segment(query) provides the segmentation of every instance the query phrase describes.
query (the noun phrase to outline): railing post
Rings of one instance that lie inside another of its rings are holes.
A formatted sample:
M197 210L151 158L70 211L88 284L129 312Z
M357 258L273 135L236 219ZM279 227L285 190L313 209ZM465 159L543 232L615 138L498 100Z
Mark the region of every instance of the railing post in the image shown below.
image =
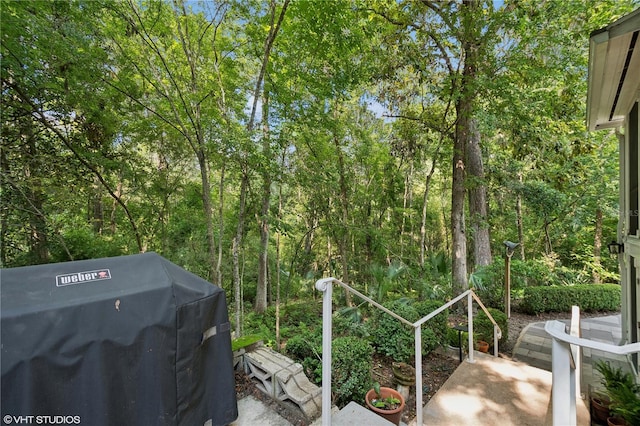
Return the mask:
M576 416L575 391L572 393L571 379L572 374L570 362L571 356L569 345L554 338L552 340L552 389L553 425L576 425ZM568 409L564 408L568 396L570 401Z
M582 398L581 391L582 362L582 348L578 345L571 345L571 349L575 365L575 394L576 398ZM570 328L570 335L577 337L581 337L580 320L580 308L574 305L572 308L572 312Z
M470 363L474 363L474 355L473 332L473 313L472 300L473 302L472 292L469 292L467 297L468 325L468 340L469 348L468 353L469 351L468 362Z
M498 326L494 325L494 331L493 335L494 345L494 356L497 357L498 357L499 353L498 342Z
M331 426L331 392L332 376L331 367L332 361L331 357L332 335L332 286L333 278L319 279L315 285L317 290L323 292L323 327L322 352L322 426Z
M423 426L423 418L422 405L423 399L422 368L422 356L421 333L421 325L414 326L415 332L415 361L416 383L415 382L416 390L416 422L417 426Z

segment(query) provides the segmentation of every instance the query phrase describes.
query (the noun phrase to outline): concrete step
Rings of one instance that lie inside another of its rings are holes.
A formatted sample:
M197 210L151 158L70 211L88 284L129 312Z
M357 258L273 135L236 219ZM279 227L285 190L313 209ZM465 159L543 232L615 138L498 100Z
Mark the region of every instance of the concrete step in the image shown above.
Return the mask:
M354 402L351 402L338 412L332 415L332 426L353 426L357 425L378 426L392 426L393 424L370 410Z
M382 417L376 414L372 411L352 401L345 407L338 411L335 406L332 412L331 421L331 426L359 426L363 425L370 426L391 426L395 425ZM322 426L322 419L319 418L310 425L313 426ZM407 426L404 422L400 422L400 426Z

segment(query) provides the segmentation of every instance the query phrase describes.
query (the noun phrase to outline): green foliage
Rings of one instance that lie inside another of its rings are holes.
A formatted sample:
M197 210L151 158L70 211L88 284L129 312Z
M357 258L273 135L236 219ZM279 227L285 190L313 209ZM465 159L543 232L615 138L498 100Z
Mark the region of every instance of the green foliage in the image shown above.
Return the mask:
M393 263L387 267L385 267L378 265L372 265L370 269L373 282L368 287L370 297L374 298L378 302L382 304L392 292L400 290L400 282L398 281L404 274L408 270L405 264Z
M306 375L312 382L320 383L322 378L322 328L314 328L312 329L302 325L291 338L287 340L285 352L289 356L296 361L301 363L304 369ZM332 346L335 346L335 340L334 342Z
M475 318L473 323L474 327L474 333L476 340L483 340L487 342L492 346L493 345L494 327L492 322L483 310L479 310L479 311ZM503 345L508 339L508 320L506 314L503 312L494 308L487 308L487 309L500 328L503 336L499 340L499 345Z
M579 284L586 284L587 276L583 272L562 266L553 256L541 256L543 257L524 261L517 259L511 259L511 292L512 298L521 298L525 288L532 286L563 286ZM491 264L480 268L470 276L474 279L471 283L480 298L486 306L504 310L505 272L505 259L497 256Z
M617 218L617 145L604 132L583 137L583 101L588 34L634 8L632 1L525 3L513 5L449 2L435 10L424 2L399 0L359 8L346 1L291 1L270 55L263 82L264 131L247 132L246 110L264 57L265 36L282 4L262 2L202 2L198 8L188 2L21 2L2 0L3 41L0 47L2 82L1 262L3 267L154 250L208 280L220 260L219 284L231 289L235 229L242 228L239 257L241 294L227 293L229 300L255 301L259 254L262 248L260 223L265 213L271 230L267 244L273 297L277 277L282 278L282 298L303 303L282 307L282 338L292 337L300 323L319 329L319 308L312 282L323 274L347 276L381 301L401 296L445 300L451 297L450 231L451 169L441 165L452 158L451 131L457 121L455 103L463 89L483 94L471 105L484 145L489 209L488 225L496 235L517 236L516 219L521 219L527 261L512 259L512 291L517 298L529 287L583 283L595 269L606 279L615 280L617 260L593 256L595 211L603 209L604 229L614 229ZM489 307L503 307L504 260L494 254L495 263L473 273L473 285ZM477 81L465 88L458 67L465 27L487 35L479 41ZM275 340L275 312L271 307L263 316L247 313L244 332L261 334L268 345ZM335 318L335 333L368 337L362 319L369 312L365 306ZM426 349L441 339L438 326L423 328ZM248 176L245 215L240 214L240 184ZM410 341L399 336L401 348L413 352ZM521 217L514 217L517 198L523 205ZM271 200L270 210L261 212L261 199ZM397 118L380 117L379 106ZM280 264L274 264L277 243ZM276 209L276 192L283 205Z
M376 310L369 322L369 328L374 346L378 352L391 357L396 361L401 362L409 362L414 354L414 333L412 328L406 325L390 315L380 310ZM416 309L404 301L398 300L382 304L388 309L412 323L418 319L418 313Z
M368 341L356 337L348 336L336 338L333 342L332 347L332 391L334 395L336 405L342 407L351 401L363 401L366 393L371 387L371 373L373 349Z
M385 410L396 410L401 403L401 400L391 395L386 397L382 397L380 382L376 382L372 385L375 392L375 397L369 401L373 407L379 408Z
M619 285L609 284L591 284L589 285L561 286L531 287L525 289L522 307L525 311L534 314L556 311L561 312L570 312L572 305L578 305L582 311L614 311L620 309L621 297L621 290Z
M640 385L636 383L631 373L623 372L621 368L612 366L608 361L599 360L595 365L596 369L602 376L601 382L605 387L607 395L611 402L610 408L613 413L623 418L630 425L636 425L640 424Z
M232 350L235 351L242 348L255 344L263 339L261 335L246 335L232 340Z
M422 325L422 331L423 353L426 354L440 346L444 345L447 339L448 323L448 309L445 309L444 311L432 318ZM420 319L441 307L445 303L438 300L426 300L413 303L413 306L416 310Z
M458 331L452 328L447 328L447 338L446 343L451 346L455 347L459 347L459 339L461 342L462 338L463 337L459 337Z
M478 268L474 273L470 275L470 285L485 305L492 307L501 308L504 303L504 260L500 258L496 258L492 264Z
M321 327L322 319L322 305L323 304L311 301L307 301L301 302L290 303L281 307L281 326L296 326L302 323L306 324L310 327Z
M304 302L296 302L281 306L280 317L281 337L285 339L297 333L298 327L308 327L312 329L321 329L321 304ZM270 306L261 314L251 310L245 315L243 323L244 325L243 332L246 334L257 334L262 335L267 345L271 345L276 341L275 330L276 319L275 310L275 306Z
M388 314L380 310L376 310L367 324L374 346L378 352L391 357L397 362L410 362L414 354L414 329ZM430 313L444 304L438 301L426 301L412 302L407 299L399 299L382 305L409 321L414 322ZM447 328L447 315L446 311L426 322L422 327L423 354L427 354L438 346L442 345L446 342Z
M369 338L369 330L362 318L362 314L359 307L346 307L336 312L333 317L333 336L353 336L361 338Z

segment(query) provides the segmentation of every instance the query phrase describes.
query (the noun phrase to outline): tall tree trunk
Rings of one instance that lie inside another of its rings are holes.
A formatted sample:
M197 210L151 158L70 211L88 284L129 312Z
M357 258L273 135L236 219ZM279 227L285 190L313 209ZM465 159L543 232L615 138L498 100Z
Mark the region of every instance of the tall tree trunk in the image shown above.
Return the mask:
M202 119L201 103L194 100L189 102L188 113L193 131L187 131L187 127L181 124L187 138L196 156L200 171L202 190L203 211L206 225L206 232L208 255L208 274L209 281L213 282L216 275L216 248L213 218L213 210L211 198L211 189L207 151ZM179 39L190 70L189 90L193 98L197 98L200 90L200 81L201 77L198 71L199 54L198 53L199 45L193 46L191 42L190 28L187 20L180 19L188 15L185 2L179 4L182 16L175 12ZM158 56L163 57L164 53L156 48ZM179 114L174 114L180 123Z
M213 282L216 275L215 260L216 262L216 250L213 220L213 209L211 199L211 188L209 179L208 164L203 148L196 153L201 176L202 192L203 210L206 223L206 229L208 256L209 280ZM200 146L204 147L204 140Z
M476 95L476 81L478 60L479 34L477 21L480 4L475 1L464 1L460 10L462 18L461 40L463 55L463 69L459 89L459 96L456 102L456 112L457 116L453 151L451 227L452 231L452 281L454 294L458 294L467 288L467 247L464 206L465 196L465 152L471 133L471 121L473 117L473 105Z
M245 207L246 194L248 183L248 173L246 160L243 160L242 169L242 178L240 188L238 222L236 229L236 233L232 243L233 280L234 286L235 304L236 336L241 336L241 315L242 309L241 302L242 298L241 289L240 260L240 246L242 242Z
M340 146L338 137L334 135L334 141L338 158L339 184L340 196L341 222L341 226L339 232L339 247L341 259L342 273L342 282L348 285L349 281L348 245L348 196L346 180L345 176L344 157ZM352 306L351 293L345 289L345 299L348 306Z
M218 257L215 268L216 272L216 282L220 287L223 281L222 278L221 266L222 262L222 249L224 230L224 190L225 180L226 162L223 161L221 166L220 173L219 195L218 212L219 231L218 242Z
M103 211L102 192L102 188L100 183L98 179L94 176L92 188L92 192L90 202L90 221L92 225L93 231L95 234L100 235L102 234L103 226Z
M406 229L407 223L407 212L410 211L413 204L413 189L411 185L413 178L414 169L413 162L412 160L408 171L404 179L404 193L402 196L402 224L400 227L400 258L404 257L404 237L406 233L411 237L413 234L413 220L412 216L408 216L410 230L408 233ZM369 208L371 207L371 203L369 203Z
M468 120L465 119L464 105L460 105L458 109L458 123L456 127L456 137L454 143L452 178L451 221L452 245L452 283L454 296L466 290L467 285L467 252L465 226L465 213L464 209L465 193L464 183L465 177L464 153L466 134L468 130Z
M596 210L595 230L594 235L594 257L593 280L596 285L601 283L600 267L601 269L601 253L602 243L603 221L603 214L602 209L598 208Z
M551 243L550 233L550 229L551 221L550 221L546 218L543 226L544 232L545 249L545 253L546 255L550 255L553 251L552 242Z
M7 240L9 220L9 213L10 205L9 196L7 192L8 184L7 179L10 174L9 162L7 161L6 152L6 146L0 144L0 168L1 172L0 177L0 183L3 189L2 193L0 195L0 269L6 266L8 258L8 245Z
M521 260L525 260L524 235L523 226L522 203L522 197L519 192L516 197L516 216L518 235L518 239L521 257ZM518 178L521 185L523 181L522 173L518 173Z
M118 174L118 182L116 186L115 193L117 195L113 198L110 216L110 231L111 235L115 235L116 229L117 229L116 214L118 205L117 201L116 197L117 197L122 197L122 174L120 171Z
M264 47L261 66L253 94L253 103L249 120L247 124L247 130L250 135L253 131L258 103L263 84L264 77L266 72L271 50L287 10L289 0L285 0L279 14L276 23L276 4L274 0L270 1L271 23ZM248 165L245 157L242 164L243 169L241 187L241 201L238 216L238 225L235 239L233 247L234 252L233 256L234 268L238 273L234 273L234 287L239 289L240 285L239 265L234 262L239 262L239 256L237 251L242 247L243 232L242 231L242 223L244 220L244 199L248 184ZM265 299L264 303L256 301L256 308L266 308L266 288L257 290L262 292L264 290ZM238 308L240 303L237 303Z
M276 240L276 267L277 271L276 276L276 299L275 303L276 329L276 345L278 353L281 349L280 322L280 301L281 297L280 293L281 289L281 279L280 281L281 273L281 262L280 245L281 233L277 231ZM279 223L282 218L282 182L280 182L278 189L278 208L277 219ZM281 167L284 167L285 153L283 150L281 161Z
M475 119L470 119L470 131L466 153L467 157L467 166L468 176L471 181L469 188L469 206L471 226L473 230L474 260L475 266L485 266L491 264L492 260L489 231L487 206L486 185L483 166L482 154L480 146L480 135Z
M427 214L428 200L431 182L433 176L436 169L436 157L434 157L429 171L427 174L425 182L425 189L423 194L422 203L422 210L420 232L420 257L419 261L422 268L424 268L425 263L426 241L426 224Z
M263 313L267 307L268 269L269 228L269 215L271 192L271 185L272 181L268 165L271 161L271 152L268 122L269 108L268 96L263 96L263 133L262 137L263 141L263 154L267 164L263 165L262 173L263 181L262 205L260 223L260 246L258 276L256 295L254 306L254 310L259 313Z
M29 185L26 192L29 205L29 242L30 254L34 263L47 263L49 258L48 247L47 229L44 215L42 215L45 198L45 196L42 190L43 186L42 180L38 173L38 154L36 144L31 129L27 129L25 140L26 155L29 160L25 169L25 172Z

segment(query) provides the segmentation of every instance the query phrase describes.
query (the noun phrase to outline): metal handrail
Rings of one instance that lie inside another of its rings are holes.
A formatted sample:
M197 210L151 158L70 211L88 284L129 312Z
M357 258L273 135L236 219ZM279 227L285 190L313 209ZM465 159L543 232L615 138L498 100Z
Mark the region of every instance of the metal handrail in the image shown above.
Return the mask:
M413 323L400 316L339 280L329 277L317 281L315 285L316 289L324 293L323 300L323 331L322 354L322 425L327 426L331 425L331 351L332 329L332 284L335 283L402 322L414 328L415 338L416 404L417 425L423 425L422 403L423 399L422 384L422 349L421 326L427 321L467 296L468 328L469 353L468 362L473 364L473 320L472 301L475 299L494 325L494 356L498 355L498 339L503 335L500 328L472 289L467 290L431 313Z

